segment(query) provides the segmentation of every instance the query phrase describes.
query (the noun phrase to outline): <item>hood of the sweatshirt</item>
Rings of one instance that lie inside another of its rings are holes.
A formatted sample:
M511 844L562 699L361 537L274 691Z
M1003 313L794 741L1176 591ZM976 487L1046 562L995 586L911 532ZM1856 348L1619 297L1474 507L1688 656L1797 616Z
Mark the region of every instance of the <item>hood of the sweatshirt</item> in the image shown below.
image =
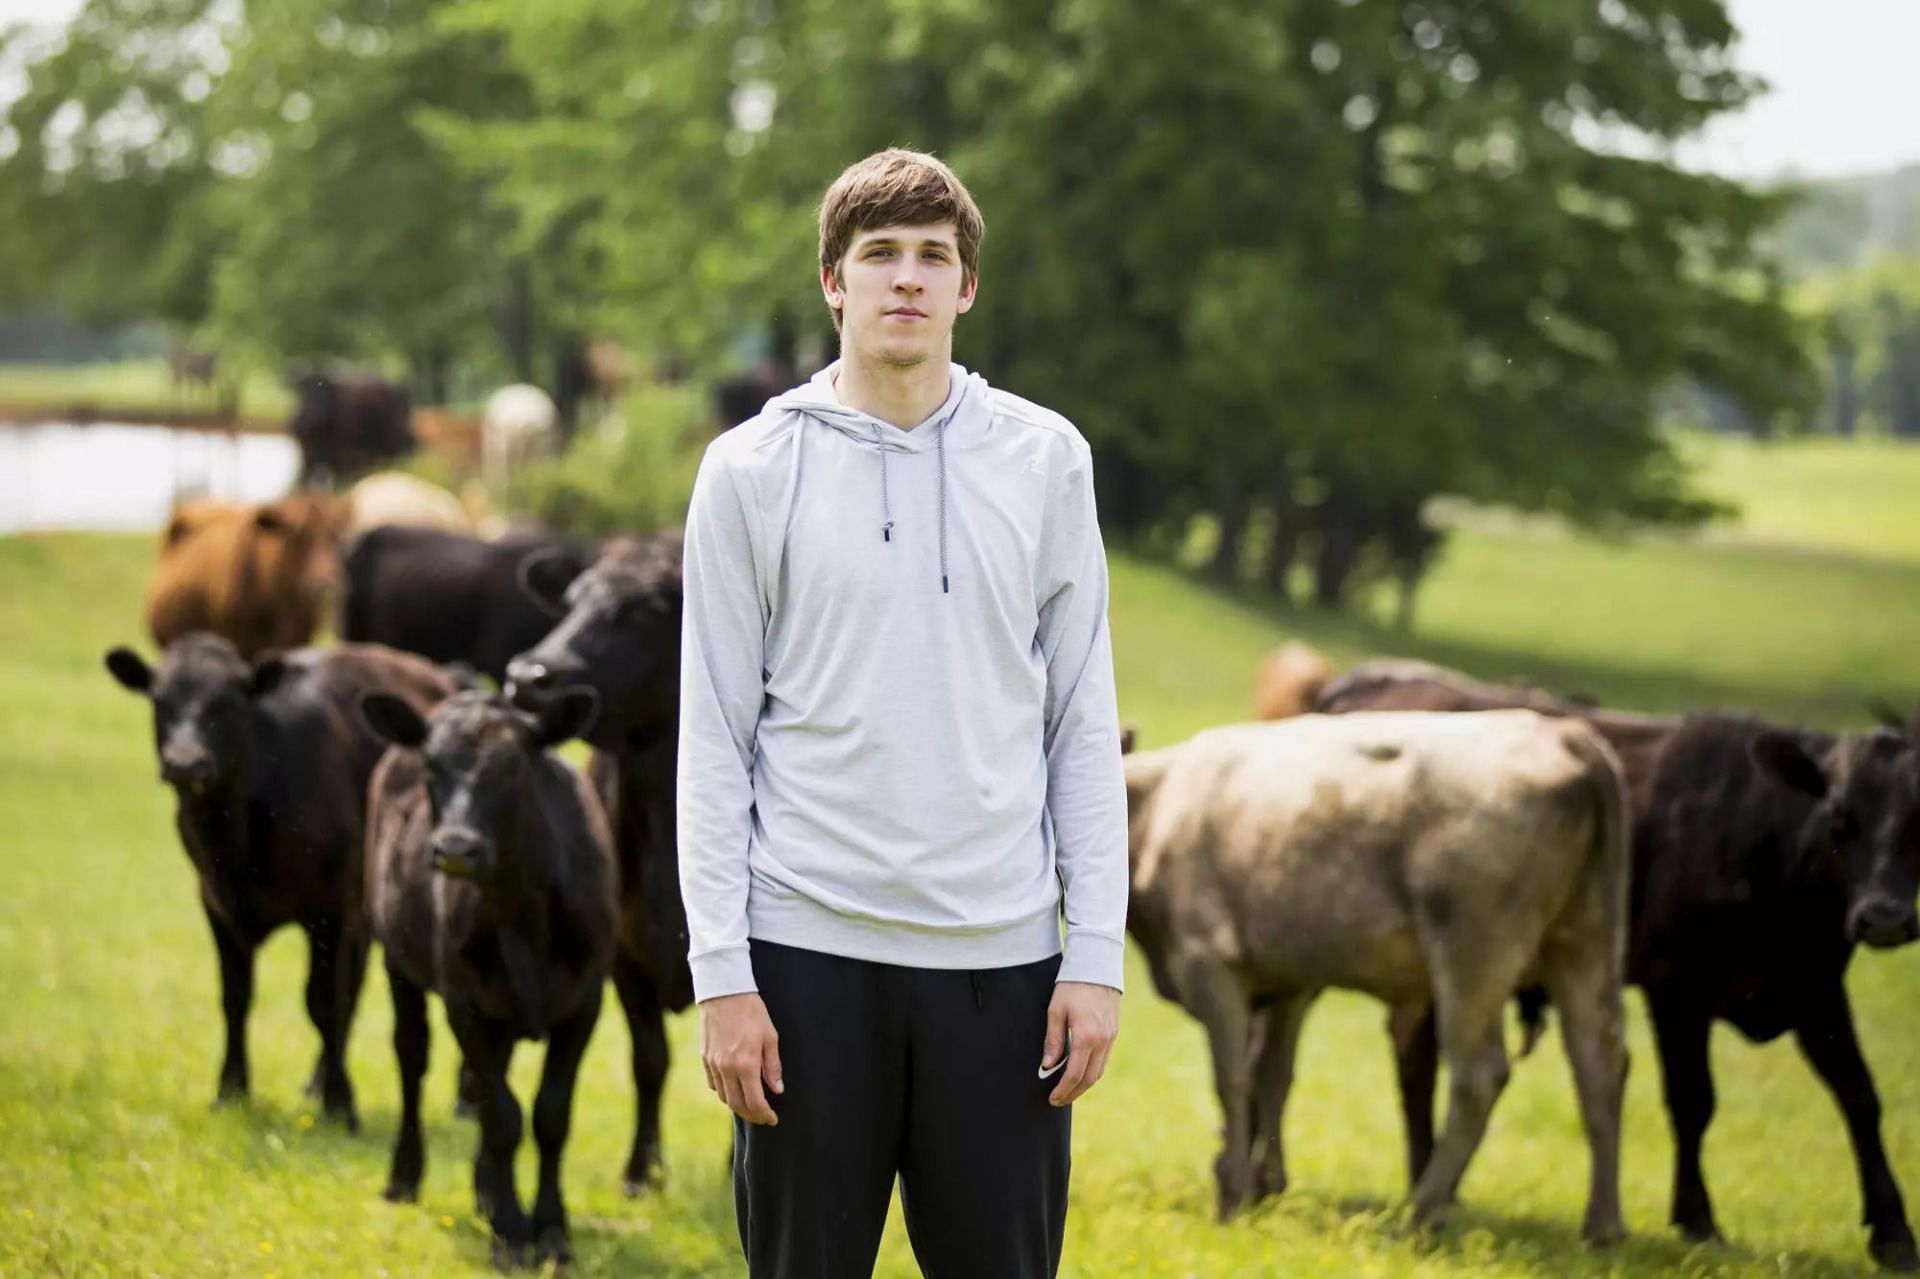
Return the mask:
M957 363L950 364L950 381L947 399L923 422L906 430L840 402L834 384L841 362L836 361L817 372L810 380L768 401L766 409L800 413L870 447L883 448L897 452L929 452L943 445L950 451L984 442L993 427L988 381Z
M839 366L838 360L817 373L808 382L768 402L768 409L798 413L873 449L879 464L876 475L880 499L879 536L890 543L894 520L886 466L889 453L937 453L939 467L936 512L940 586L943 594L950 593L947 514L948 500L946 453L986 442L993 425L986 380L956 363L950 365L949 394L935 413L908 431L839 402L834 382Z

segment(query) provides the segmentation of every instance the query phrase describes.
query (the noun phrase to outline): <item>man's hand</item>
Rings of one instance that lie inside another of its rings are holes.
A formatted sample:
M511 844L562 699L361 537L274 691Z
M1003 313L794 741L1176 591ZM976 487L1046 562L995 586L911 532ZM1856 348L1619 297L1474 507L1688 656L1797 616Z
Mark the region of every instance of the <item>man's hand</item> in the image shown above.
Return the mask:
M755 992L718 997L701 1003L702 1061L709 1085L735 1114L751 1123L777 1125L778 1117L767 1100L766 1091L778 1096L784 1092L777 1034L761 997Z
M1068 1105L1084 1094L1102 1077L1113 1045L1117 1037L1121 992L1105 985L1066 981L1056 983L1048 1011L1048 1020L1041 1070L1049 1070L1058 1062L1070 1038L1070 1056L1063 1074L1048 1100L1055 1106Z

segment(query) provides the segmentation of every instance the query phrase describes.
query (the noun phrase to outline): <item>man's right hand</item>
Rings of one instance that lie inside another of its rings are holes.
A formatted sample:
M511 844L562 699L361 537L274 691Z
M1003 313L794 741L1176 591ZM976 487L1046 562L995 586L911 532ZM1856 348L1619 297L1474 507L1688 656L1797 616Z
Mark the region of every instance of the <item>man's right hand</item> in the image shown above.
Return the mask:
M702 1060L709 1085L735 1114L751 1123L777 1125L778 1117L767 1100L767 1091L777 1096L785 1092L778 1050L778 1037L762 998L755 992L717 997L701 1003Z

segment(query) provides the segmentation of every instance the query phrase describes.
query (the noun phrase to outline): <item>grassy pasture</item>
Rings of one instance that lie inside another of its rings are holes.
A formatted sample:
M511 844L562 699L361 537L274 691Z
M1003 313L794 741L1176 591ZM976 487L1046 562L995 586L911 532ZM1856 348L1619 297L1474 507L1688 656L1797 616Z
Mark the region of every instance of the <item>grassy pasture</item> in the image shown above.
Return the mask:
M248 1107L209 1111L220 1041L213 953L153 766L146 707L114 686L98 664L106 646L137 639L146 539L64 536L0 539L0 1152L0 1275L391 1275L482 1273L488 1249L467 1188L473 1128L450 1118L455 1052L439 1016L427 1093L429 1164L421 1205L395 1208L378 1199L398 1108L384 980L370 977L350 1057L366 1130L356 1138L322 1127L300 1091L317 1045L300 1006L305 944L283 934L263 954L252 1031L255 1100ZM1287 1129L1293 1190L1222 1229L1209 1220L1218 1119L1198 1027L1157 997L1135 964L1113 1073L1076 1111L1075 1190L1064 1273L1075 1276L1853 1275L1867 1270L1851 1156L1835 1108L1788 1042L1754 1048L1723 1028L1713 1040L1721 1103L1707 1146L1707 1173L1730 1245L1689 1248L1664 1230L1670 1150L1643 1008L1633 995L1623 1194L1633 1241L1602 1257L1578 1247L1586 1161L1567 1070L1553 1038L1514 1072L1450 1230L1426 1239L1402 1236L1389 1211L1403 1192L1402 1150L1380 1009L1360 997L1329 995L1310 1019ZM1253 662L1283 635L1301 635L1342 659L1391 650L1655 709L1725 704L1831 725L1863 722L1864 696L1920 694L1920 545L1900 544L1920 479L1884 492L1861 480L1872 547L1823 544L1795 530L1800 497L1752 501L1740 537L1618 546L1488 527L1462 531L1422 597L1419 637L1409 644L1368 622L1276 609L1200 588L1164 568L1115 555L1112 611L1122 708L1152 744L1245 713ZM629 1202L616 1189L632 1121L625 1027L610 1001L583 1072L566 1177L581 1275L723 1276L740 1273L725 1171L726 1123L692 1066L693 1018L678 1018L665 1129L671 1177L664 1193ZM1860 956L1850 976L1866 1051L1881 1084L1890 1157L1913 1191L1920 1175L1920 952ZM916 1274L896 1217L882 1250L881 1276ZM522 1048L515 1083L529 1097L540 1053Z

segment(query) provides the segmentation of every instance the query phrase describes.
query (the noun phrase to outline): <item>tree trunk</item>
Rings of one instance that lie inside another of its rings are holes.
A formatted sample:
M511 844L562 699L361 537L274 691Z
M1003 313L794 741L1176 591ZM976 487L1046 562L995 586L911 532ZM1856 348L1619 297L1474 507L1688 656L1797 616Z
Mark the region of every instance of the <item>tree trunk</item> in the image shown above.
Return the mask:
M1348 583L1368 536L1366 505L1351 482L1337 477L1330 482L1326 496L1315 510L1315 522L1319 543L1314 567L1316 603L1327 608L1339 608L1344 602Z
M507 265L506 288L496 311L498 333L504 355L518 382L534 382L535 340L535 324L530 265L524 257L516 257Z
M1216 466L1213 478L1213 512L1218 528L1218 540L1206 569L1207 577L1230 586L1239 580L1249 503L1239 469L1230 462Z
M1263 581L1267 591L1284 601L1290 598L1289 575L1298 553L1303 524L1302 514L1294 494L1292 469L1287 458L1283 455L1275 461L1272 485L1273 531L1264 566Z

